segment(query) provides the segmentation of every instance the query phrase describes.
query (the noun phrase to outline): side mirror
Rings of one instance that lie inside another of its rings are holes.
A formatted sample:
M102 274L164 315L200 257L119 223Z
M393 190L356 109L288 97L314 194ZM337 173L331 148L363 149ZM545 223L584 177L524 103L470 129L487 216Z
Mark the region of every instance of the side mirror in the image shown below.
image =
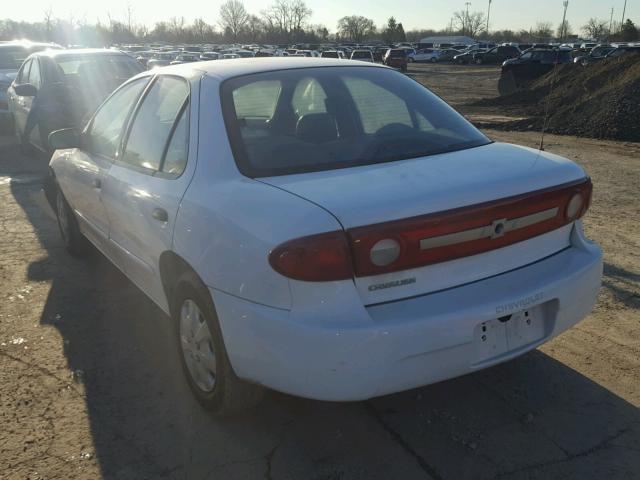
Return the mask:
M81 144L81 139L79 134L76 129L71 128L67 128L54 131L49 134L48 139L49 146L51 151L62 149L79 148Z
M37 94L37 89L34 85L27 83L23 84L18 84L13 87L15 91L18 96L31 97L35 97Z

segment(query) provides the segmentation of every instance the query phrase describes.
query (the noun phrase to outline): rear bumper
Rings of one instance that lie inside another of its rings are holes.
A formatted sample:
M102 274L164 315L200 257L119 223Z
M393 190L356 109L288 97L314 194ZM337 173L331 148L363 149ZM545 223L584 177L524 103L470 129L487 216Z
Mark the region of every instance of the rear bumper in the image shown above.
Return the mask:
M351 311L347 307L342 313L343 318L331 318L331 327L323 327L321 321L312 325L296 316L295 311L281 310L249 302L216 290L212 291L231 364L239 377L294 395L323 400L343 401L360 400L426 385L472 372L513 358L532 349L556 336L584 318L593 308L601 282L602 254L598 246L585 241L579 229L574 229L571 247L531 265L478 282L414 298ZM482 322L536 307L544 313L545 330L543 336L527 344L479 362L474 334ZM337 327L343 320L345 328Z

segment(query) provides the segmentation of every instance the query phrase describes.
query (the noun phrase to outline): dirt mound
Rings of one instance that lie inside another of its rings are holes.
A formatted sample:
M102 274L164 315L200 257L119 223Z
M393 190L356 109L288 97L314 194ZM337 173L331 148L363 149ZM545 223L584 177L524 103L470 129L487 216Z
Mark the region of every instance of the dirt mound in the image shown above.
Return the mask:
M585 67L573 64L564 65L531 83L527 89L506 96L483 100L474 104L480 106L498 106L511 107L518 106L531 118L491 126L497 128L515 130L528 130L542 128L545 113L548 108L548 132L590 137L635 141L640 141L640 55L626 55Z

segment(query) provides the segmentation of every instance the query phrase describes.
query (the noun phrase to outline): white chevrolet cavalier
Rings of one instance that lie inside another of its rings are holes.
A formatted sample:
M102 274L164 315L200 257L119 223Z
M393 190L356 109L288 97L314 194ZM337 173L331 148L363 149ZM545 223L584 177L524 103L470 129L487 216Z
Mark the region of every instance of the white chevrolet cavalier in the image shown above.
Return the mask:
M304 397L326 400L359 400L425 385L475 371L515 357L542 344L580 321L593 307L601 281L602 251L584 236L580 219L589 207L592 183L579 166L558 156L528 148L492 142L434 94L405 75L385 67L343 60L266 58L189 64L142 73L121 86L97 111L82 132L60 130L50 135L52 148L50 195L67 248L78 254L87 238L173 319L186 377L199 401L221 414L255 403L262 386Z

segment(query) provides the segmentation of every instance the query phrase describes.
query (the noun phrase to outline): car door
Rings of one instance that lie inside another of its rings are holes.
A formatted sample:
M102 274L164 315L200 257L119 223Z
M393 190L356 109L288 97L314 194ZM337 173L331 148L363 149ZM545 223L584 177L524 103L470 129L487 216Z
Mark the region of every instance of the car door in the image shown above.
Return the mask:
M61 163L63 171L56 172L56 178L67 200L77 214L82 232L107 256L111 257L108 247L109 221L101 196L101 190L106 173L111 167L131 111L150 78L144 77L127 83L113 93L97 111L81 136L81 148L70 151L68 161Z
M21 67L8 93L8 97L10 102L10 109L13 114L15 129L20 136L24 132L28 113L25 97L19 95L15 92L14 85L19 85L28 83L29 72L32 61L31 59L27 59Z
M171 249L173 228L179 205L189 183L196 153L196 145L189 145L189 127L193 109L190 104L197 105L197 100L191 96L190 84L183 78L160 74L147 89L132 118L119 155L111 168L103 186L102 197L110 222L110 242L117 258L116 262L133 282L162 307L167 306L159 274L159 258L163 252ZM187 162L187 156L191 156L194 161ZM192 166L186 171L188 163Z

